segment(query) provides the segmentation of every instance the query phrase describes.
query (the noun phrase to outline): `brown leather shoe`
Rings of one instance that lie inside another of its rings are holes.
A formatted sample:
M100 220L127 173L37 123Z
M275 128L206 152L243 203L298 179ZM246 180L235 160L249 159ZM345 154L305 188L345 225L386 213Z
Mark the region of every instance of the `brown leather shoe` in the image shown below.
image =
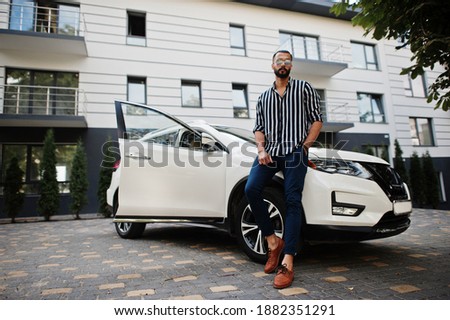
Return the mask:
M278 266L280 257L282 252L284 248L285 243L283 239L277 237L278 239L278 243L277 247L273 250L268 249L268 259L265 265L264 272L267 273L271 273L276 270Z
M292 283L294 279L294 272L290 270L287 269L286 265L283 265L278 268L277 273L274 279L273 287L277 289L283 289L289 287Z

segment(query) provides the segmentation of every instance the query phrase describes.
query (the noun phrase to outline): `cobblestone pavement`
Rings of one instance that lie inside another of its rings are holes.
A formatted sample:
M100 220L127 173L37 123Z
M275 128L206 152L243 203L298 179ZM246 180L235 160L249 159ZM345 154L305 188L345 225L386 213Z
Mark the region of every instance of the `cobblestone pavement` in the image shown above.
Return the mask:
M234 239L225 232L211 227L202 227L194 225L162 224L148 225L143 237L137 240L126 240L119 238L110 219L96 218L85 218L81 220L60 219L48 222L0 223L0 300L43 299L81 299L85 300L102 299L310 299L370 299L374 300L387 299L450 299L450 211L415 209L412 215L412 226L403 234L390 238L354 244L324 245L313 246L309 251L297 257L295 264L296 275L292 287L282 290L272 288L273 275L263 274L263 266L250 261L238 248Z

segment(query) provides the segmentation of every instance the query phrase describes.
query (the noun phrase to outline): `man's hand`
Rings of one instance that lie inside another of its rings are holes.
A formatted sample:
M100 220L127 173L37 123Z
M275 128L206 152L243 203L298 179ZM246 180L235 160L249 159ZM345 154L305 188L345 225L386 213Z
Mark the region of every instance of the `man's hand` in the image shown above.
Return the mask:
M260 165L267 165L273 162L271 156L264 150L262 150L258 152L258 160Z

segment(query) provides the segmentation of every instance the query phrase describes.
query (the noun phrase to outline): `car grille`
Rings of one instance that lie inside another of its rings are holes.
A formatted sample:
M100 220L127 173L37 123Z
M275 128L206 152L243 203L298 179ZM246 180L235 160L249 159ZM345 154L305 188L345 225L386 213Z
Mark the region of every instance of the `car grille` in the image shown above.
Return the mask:
M408 195L402 180L400 176L394 169L387 165L370 163L360 163L373 174L372 178L382 189L391 201L398 200L404 200L408 199Z
M375 230L379 233L388 232L392 232L392 230L397 230L406 229L410 226L410 222L409 215L403 215L397 216L392 212L387 212L374 227Z

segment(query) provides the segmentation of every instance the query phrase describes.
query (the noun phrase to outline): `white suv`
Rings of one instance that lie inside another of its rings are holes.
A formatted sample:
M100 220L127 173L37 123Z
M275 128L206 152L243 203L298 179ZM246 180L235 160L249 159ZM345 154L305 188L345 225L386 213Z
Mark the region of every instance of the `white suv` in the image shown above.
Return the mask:
M120 161L113 175L110 187L107 192L107 200L113 211L116 230L122 238L135 238L141 236L147 223L164 222L186 222L205 223L227 228L237 239L244 252L252 259L260 262L265 261L266 244L256 224L244 193L244 187L252 164L257 153L252 133L246 130L209 124L203 121L197 121L187 124L168 114L145 105L122 101L115 101L119 137ZM359 241L393 236L406 230L410 226L411 200L407 185L403 183L399 175L382 159L364 154L321 148L311 148L309 154L309 164L303 196L304 215L300 242ZM279 173L265 191L265 198L269 205L270 213L277 235L283 237L285 210L283 196L283 177Z

